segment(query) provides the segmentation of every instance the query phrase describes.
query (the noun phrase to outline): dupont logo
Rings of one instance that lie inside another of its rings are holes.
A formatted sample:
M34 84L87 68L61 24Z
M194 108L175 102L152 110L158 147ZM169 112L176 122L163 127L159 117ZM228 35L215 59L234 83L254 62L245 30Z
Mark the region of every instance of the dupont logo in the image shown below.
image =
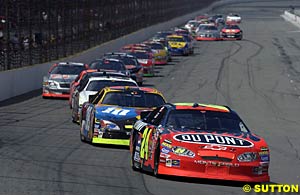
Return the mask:
M197 144L214 144L226 146L239 147L252 147L254 144L251 142L241 138L239 138L228 136L217 135L211 134L178 134L172 137L175 139L175 140L185 142Z

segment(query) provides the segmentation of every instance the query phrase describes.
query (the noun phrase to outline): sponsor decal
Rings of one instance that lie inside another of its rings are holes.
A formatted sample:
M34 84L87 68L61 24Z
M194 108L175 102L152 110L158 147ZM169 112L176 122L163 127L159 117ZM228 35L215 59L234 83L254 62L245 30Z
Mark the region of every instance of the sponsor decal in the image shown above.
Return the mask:
M140 157L139 152L136 151L134 154L134 161L140 162L138 161L140 161Z
M172 152L177 155L181 156L185 156L193 158L195 157L195 153L185 148L177 146L176 146L172 148Z
M166 154L167 154L171 151L170 148L163 147L161 150L161 153Z
M261 149L260 147L261 151L266 151L270 150L266 147L261 147Z
M171 150L172 146L172 145L165 142L162 142L162 146L167 147L165 148L170 148Z
M219 166L234 167L239 167L239 164L238 163L222 162L209 161L201 160L194 160L195 165L196 164L210 166Z
M261 160L261 161L265 162L269 162L269 155L262 155L260 156Z
M103 136L103 132L98 132L98 138L102 138Z
M166 167L180 167L180 160L178 160L166 159Z
M141 121L138 121L134 124L133 128L137 130L137 131L141 131L146 125L147 127L147 123L145 123Z
M188 134L178 134L173 137L175 140L189 143L200 144L205 144L209 143L210 144L227 146L236 147L251 147L255 145L251 142L245 139L233 137L231 136L218 135L210 134L190 134L186 133Z
M172 160L172 167L180 167L180 160Z
M172 141L168 139L166 139L163 141L169 144L172 144Z
M130 111L129 109L124 109L117 107L108 107L107 109L100 111L103 113L108 113L114 115L126 116Z
M225 150L228 148L226 146L218 145L211 144L209 145L205 145L202 149L217 150Z
M263 151L258 153L260 154L258 155L269 155L269 152L267 151Z
M160 156L160 158L165 158L165 159L170 157L170 155L168 154L161 153Z

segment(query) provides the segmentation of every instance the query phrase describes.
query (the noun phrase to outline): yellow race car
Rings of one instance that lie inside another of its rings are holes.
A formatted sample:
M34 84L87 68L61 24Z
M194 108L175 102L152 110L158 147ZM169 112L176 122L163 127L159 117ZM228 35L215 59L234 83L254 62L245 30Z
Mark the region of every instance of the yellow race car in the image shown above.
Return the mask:
M116 86L114 87L108 87L104 88L95 95L89 97L89 102L84 103L80 115L80 122L81 126L80 133L80 137L82 141L87 141L92 143L105 144L122 145L129 146L129 140L132 127L136 120L140 119L140 115L142 111L150 111L157 107L164 105L166 101L161 93L155 89L142 87Z
M160 65L167 64L169 56L168 55L168 51L162 43L158 42L150 41L152 42L145 42L145 44L151 48L153 52L153 55L155 60L155 64Z
M168 47L168 51L172 54L170 55L189 55L190 51L189 53L190 48L189 43L185 38L184 36L180 35L171 35L167 36Z

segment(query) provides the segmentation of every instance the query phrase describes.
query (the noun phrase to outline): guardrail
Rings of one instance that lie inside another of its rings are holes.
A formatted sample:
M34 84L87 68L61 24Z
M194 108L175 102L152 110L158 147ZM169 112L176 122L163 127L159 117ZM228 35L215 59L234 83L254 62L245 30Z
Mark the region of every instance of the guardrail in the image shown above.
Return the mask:
M142 28L180 16L200 9L212 3L217 0L32 0L28 1L22 0L0 0L0 71L9 70L34 64L38 64L54 60L71 55L116 38L130 33Z
M106 52L110 52L118 49L125 44L134 43L140 42L149 38L157 32L157 31L166 30L172 27L183 24L183 23L199 14L207 13L212 10L218 7L239 2L252 2L255 0L220 0L204 8L180 17L177 17L167 21L141 29L127 35L121 37L102 44L86 51L61 59L64 61L75 61L87 63L96 58L99 58L102 54ZM57 60L54 61L43 63L32 66L27 66L7 71L0 71L0 101L6 100L13 97L27 93L34 90L41 89L43 77L47 72L52 63L57 62Z

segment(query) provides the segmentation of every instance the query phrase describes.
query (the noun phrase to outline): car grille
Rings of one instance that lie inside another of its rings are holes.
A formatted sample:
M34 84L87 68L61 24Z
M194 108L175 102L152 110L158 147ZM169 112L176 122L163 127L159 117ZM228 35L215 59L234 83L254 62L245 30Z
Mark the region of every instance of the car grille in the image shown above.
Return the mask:
M207 160L221 161L224 162L230 162L233 160L231 159L222 157L214 156L202 156L202 159Z
M70 84L68 83L59 83L60 87L63 88L70 88Z

